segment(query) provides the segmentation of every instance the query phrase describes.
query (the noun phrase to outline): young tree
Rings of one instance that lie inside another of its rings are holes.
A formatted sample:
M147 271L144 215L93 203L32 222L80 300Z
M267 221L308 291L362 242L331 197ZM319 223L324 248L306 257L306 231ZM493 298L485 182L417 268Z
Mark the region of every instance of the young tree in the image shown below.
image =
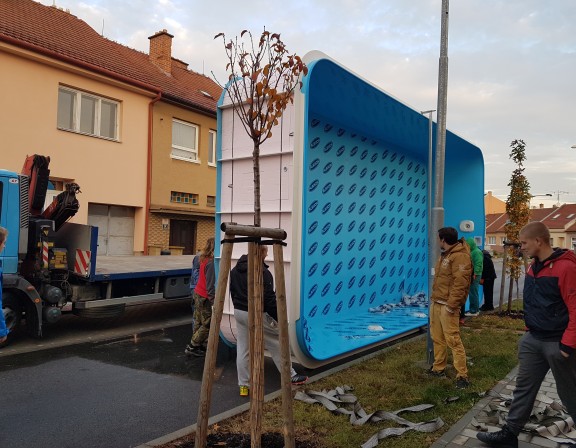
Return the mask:
M531 197L530 190L530 185L524 173L524 163L526 159L525 150L526 146L524 140L515 140L510 143L511 151L509 157L516 163L517 167L513 172L509 183L510 191L506 203L506 211L508 215L508 221L505 225L506 238L507 242L513 244L506 247L507 272L510 276L511 285L514 280L517 284L523 264L523 258L519 253L519 231L529 222L530 212L529 206ZM511 311L512 294L510 293L508 299L508 312Z
M256 44L251 33L245 29L239 36L227 42L224 33L219 33L214 39L222 37L228 61L226 69L229 73L229 81L224 88L246 132L253 142L254 204L254 226L260 226L260 170L259 163L260 147L272 134L272 128L277 125L288 104L292 102L294 89L302 83L298 82L300 74L306 75L308 70L306 66L299 56L288 51L279 34L264 30Z

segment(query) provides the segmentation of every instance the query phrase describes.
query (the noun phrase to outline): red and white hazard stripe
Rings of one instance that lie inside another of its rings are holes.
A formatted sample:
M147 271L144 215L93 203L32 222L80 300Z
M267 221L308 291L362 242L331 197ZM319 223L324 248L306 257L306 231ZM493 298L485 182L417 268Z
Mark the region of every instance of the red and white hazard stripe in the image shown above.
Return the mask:
M86 251L77 249L76 252L74 271L77 274L87 277L89 276L91 251Z
M42 245L42 256L43 268L48 268L49 264L49 247L48 242L43 242Z

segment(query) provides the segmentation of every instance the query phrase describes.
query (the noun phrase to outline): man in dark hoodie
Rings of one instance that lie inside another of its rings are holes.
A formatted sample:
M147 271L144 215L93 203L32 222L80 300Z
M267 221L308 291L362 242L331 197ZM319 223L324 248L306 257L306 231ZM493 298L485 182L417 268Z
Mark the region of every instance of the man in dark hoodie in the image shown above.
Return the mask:
M237 363L238 381L241 396L249 396L250 376L249 355L248 302L248 256L243 254L230 274L230 291L233 303L237 330ZM265 349L269 351L278 370L281 371L281 364L276 301L276 297L274 288L273 277L264 261L268 252L267 246L259 246L260 254L263 265L263 290L264 312L263 320ZM308 378L297 373L291 365L291 381L293 385L304 384Z
M536 397L547 372L551 370L556 381L558 395L572 418L576 420L576 257L573 252L566 249L553 249L550 245L550 234L548 229L542 222L531 222L521 229L519 237L523 253L534 259L526 272L524 287L524 317L527 330L520 341L518 350L519 368L516 384L506 423L499 432L479 432L476 437L491 447L510 448L518 448L518 435L530 417Z

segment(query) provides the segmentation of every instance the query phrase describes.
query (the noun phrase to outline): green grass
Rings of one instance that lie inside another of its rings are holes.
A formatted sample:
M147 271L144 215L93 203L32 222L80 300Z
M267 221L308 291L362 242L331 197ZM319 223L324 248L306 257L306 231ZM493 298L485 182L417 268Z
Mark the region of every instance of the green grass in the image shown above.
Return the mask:
M516 353L518 340L524 327L523 320L491 315L484 315L467 320L467 325L460 328L469 361L470 388L465 390L455 390L455 371L450 365L447 369L448 379L429 378L425 373L426 338L417 338L391 347L375 357L318 381L305 385L304 390L332 389L343 384L352 386L360 403L368 413L381 409L389 411L425 403L434 404L435 408L422 412L401 414L404 418L416 422L427 421L440 416L446 425L435 433L427 434L410 431L399 437L384 439L378 447L411 448L429 446L471 409L474 404L481 399L479 394L491 389L496 383L507 375L517 363ZM297 440L315 442L318 447L327 448L358 447L379 430L397 424L385 422L353 427L344 415L334 415L320 405L310 405L294 400L294 417ZM282 424L281 400L277 399L265 404L265 414L263 420L263 431L281 432ZM245 413L221 423L210 429L222 432L249 432L249 414ZM459 400L449 403L444 402L448 397L459 397ZM182 439L165 447L182 446Z

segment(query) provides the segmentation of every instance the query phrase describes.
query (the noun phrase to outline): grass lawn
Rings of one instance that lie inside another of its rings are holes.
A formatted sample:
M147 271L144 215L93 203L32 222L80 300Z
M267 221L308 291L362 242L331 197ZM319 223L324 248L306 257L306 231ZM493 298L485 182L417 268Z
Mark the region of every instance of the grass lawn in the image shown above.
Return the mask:
M377 447L412 448L429 446L471 409L474 404L482 398L479 394L489 390L509 373L516 364L517 342L523 332L524 326L523 320L489 314L472 318L460 329L468 357L471 386L465 390L456 390L455 385L455 372L451 364L447 369L448 378L430 378L425 373L426 338L419 337L388 348L375 357L300 388L304 390L332 389L342 385L352 386L360 404L369 413L378 410L390 411L426 403L435 405L431 410L415 413L402 413L402 417L414 422L423 422L439 417L445 422L444 427L433 433L407 432L400 436L382 440ZM320 405L310 405L294 400L294 417L297 440L322 448L359 447L382 428L399 426L392 422L382 422L353 427L346 416L333 414ZM264 405L263 432L282 432L281 399L276 399ZM249 412L211 426L209 432L232 433L249 433ZM187 436L162 447L192 447L193 436ZM455 401L445 401L451 397L460 397Z

